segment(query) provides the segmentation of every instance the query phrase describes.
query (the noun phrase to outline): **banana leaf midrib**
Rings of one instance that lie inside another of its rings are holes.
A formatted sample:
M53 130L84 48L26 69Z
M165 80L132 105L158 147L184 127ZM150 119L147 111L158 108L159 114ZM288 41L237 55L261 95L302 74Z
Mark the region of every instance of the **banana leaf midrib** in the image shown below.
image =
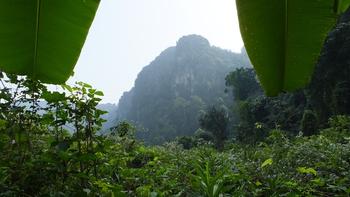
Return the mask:
M254 0L250 1L244 0L236 0L237 9L242 37L249 57L256 71L261 84L268 96L277 96L280 92L293 91L305 87L310 81L314 68L322 48L323 43L328 33L336 23L338 15L350 6L350 0L310 0L306 1L300 0L272 0L268 3L264 0Z
M32 76L35 80L36 76L36 68L35 68L37 65L38 53L39 37L40 19L41 4L41 0L37 0L36 3L37 3L36 8L36 14L35 27L35 31L34 50L33 61L32 68L32 72L33 76Z
M100 2L99 0L2 0L0 3L0 69L8 73L22 75L26 75L46 83L59 84L64 83L71 75L80 55L83 46Z

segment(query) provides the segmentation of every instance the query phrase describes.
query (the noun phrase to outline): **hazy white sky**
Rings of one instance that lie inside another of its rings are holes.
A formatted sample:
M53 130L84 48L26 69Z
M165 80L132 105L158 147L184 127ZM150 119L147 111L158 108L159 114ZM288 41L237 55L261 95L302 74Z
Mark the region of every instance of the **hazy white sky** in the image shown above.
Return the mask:
M182 36L190 34L198 34L207 38L211 44L217 46L234 51L239 51L243 45L239 30L238 22L234 0L101 0L101 3L78 63L75 68L75 75L69 81L70 84L74 81L84 81L103 91L105 95L103 102L117 103L120 97L124 91L128 91L133 85L138 73L166 48L175 45L177 40Z

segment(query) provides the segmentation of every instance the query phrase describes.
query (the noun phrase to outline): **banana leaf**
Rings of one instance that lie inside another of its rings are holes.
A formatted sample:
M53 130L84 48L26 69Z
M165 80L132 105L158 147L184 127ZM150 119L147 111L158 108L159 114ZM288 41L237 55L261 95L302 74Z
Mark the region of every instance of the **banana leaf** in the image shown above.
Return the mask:
M43 82L57 84L63 83L72 75L74 67L77 61L98 7L100 0L0 0L0 70L13 74L26 75Z
M257 73L259 80L268 96L275 96L284 91L291 91L305 87L309 82L311 77L325 39L329 31L335 26L339 14L345 11L349 6L350 0L236 0L241 33L249 57Z

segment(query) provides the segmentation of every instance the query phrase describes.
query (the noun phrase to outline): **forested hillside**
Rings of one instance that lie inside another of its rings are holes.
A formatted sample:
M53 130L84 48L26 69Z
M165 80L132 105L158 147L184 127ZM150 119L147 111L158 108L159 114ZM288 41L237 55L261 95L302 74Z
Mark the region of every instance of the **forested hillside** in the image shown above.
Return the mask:
M165 50L152 62L139 73L134 86L129 92L125 92L119 101L117 116L119 120L126 120L131 121L138 126L138 131L137 136L146 141L152 143L161 143L173 139L178 136L192 135L199 127L198 118L201 111L214 104L223 104L230 105L232 102L231 94L225 94L225 77L228 73L236 68L246 67L250 67L249 60L244 50L242 54L233 53L210 45L207 39L197 35L191 35L180 38L175 47L171 47Z
M350 62L349 58L350 54L350 43L349 39L350 31L350 11L347 11L340 19L339 23L333 31L331 31L325 43L322 53L315 70L311 83L308 88L310 92L311 107L314 108L319 118L319 123L326 123L329 116L340 114L350 114Z

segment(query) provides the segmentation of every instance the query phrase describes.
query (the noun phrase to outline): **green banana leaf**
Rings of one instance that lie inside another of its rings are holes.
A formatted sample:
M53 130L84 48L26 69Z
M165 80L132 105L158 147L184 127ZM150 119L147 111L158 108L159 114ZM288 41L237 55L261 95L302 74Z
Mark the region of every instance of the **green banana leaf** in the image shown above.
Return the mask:
M77 61L98 7L100 0L0 0L0 70L10 73L21 75L27 75L43 82L57 84L63 83L72 75L74 67Z
M259 79L265 91L268 96L275 96L284 91L292 91L306 86L311 77L325 39L329 31L335 26L339 14L349 8L350 0L236 0L241 32L247 52L256 71Z
M336 0L334 5L336 6L334 8L337 13L340 14L344 12L349 8L350 4L350 0Z

